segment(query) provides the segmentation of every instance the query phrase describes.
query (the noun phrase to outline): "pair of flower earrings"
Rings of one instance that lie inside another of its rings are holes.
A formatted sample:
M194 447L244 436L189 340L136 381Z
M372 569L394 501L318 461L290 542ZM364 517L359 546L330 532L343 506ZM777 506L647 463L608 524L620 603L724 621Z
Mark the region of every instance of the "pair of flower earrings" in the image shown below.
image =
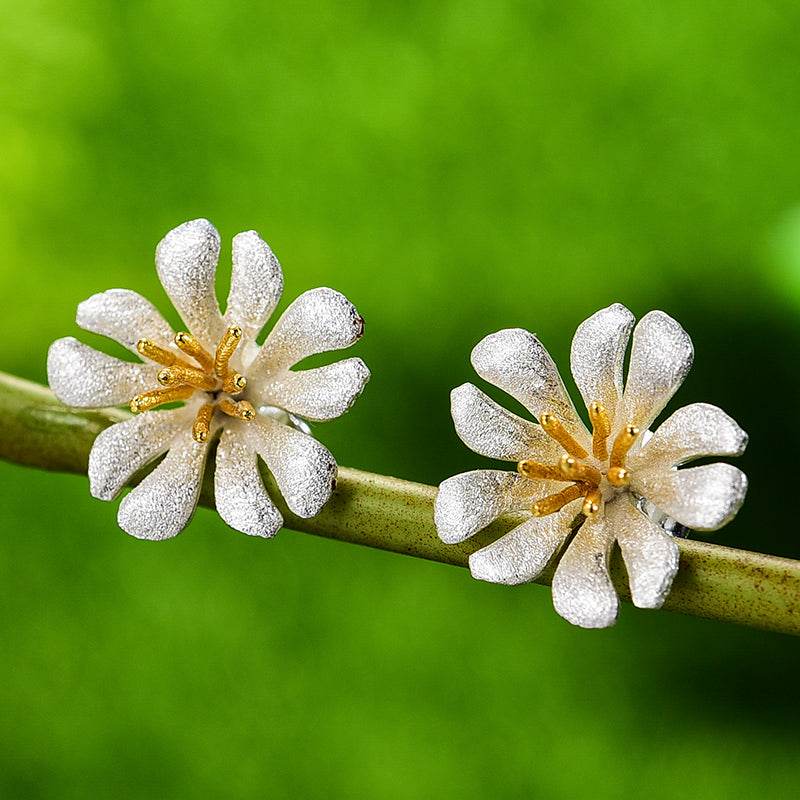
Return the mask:
M535 579L556 555L561 553L551 586L556 612L575 625L597 629L615 623L619 603L607 567L614 543L619 544L635 606L656 609L663 604L679 564L675 535L717 529L732 519L745 499L746 476L726 462L679 469L684 463L706 456L739 456L748 436L717 406L700 403L678 409L653 433L648 429L687 375L694 355L691 340L677 322L661 311L651 311L637 324L626 307L616 304L597 312L578 327L571 348L571 370L592 422L590 433L574 408L555 365L537 337L523 329L505 329L484 338L472 351L472 363L479 376L521 402L538 423L510 413L469 382L451 392L452 414L458 435L475 453L517 464L516 471L482 469L457 475L441 483L433 512L439 537L450 545L467 539L505 513L526 512L519 525L469 558L473 577L502 584L521 584ZM55 341L48 354L48 382L60 401L77 408L129 405L135 415L102 431L92 447L88 471L92 496L113 501L139 469L166 453L165 459L119 504L118 525L137 538L160 540L180 534L195 512L210 444L217 440L214 480L216 509L230 527L253 536L273 537L284 521L262 483L257 460L263 458L291 512L304 519L318 514L333 492L338 465L329 451L312 437L306 421L319 422L339 417L353 405L371 375L363 360L354 357L314 369L292 370L305 357L352 346L363 334L364 321L344 295L326 287L307 291L290 304L260 347L255 341L282 296L282 272L276 256L254 230L234 237L231 287L224 316L215 297L215 276L221 241L213 225L202 218L172 229L156 248L156 266L161 282L188 330L176 333L150 302L132 290L113 289L93 296L78 306L77 323L83 329L112 338L140 357L140 364L116 359L69 337ZM633 331L628 377L623 388L623 361Z

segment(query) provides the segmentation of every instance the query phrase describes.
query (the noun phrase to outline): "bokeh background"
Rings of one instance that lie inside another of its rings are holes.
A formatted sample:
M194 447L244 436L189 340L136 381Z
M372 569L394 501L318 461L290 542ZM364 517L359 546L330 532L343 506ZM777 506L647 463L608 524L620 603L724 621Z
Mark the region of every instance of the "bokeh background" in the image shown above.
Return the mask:
M638 315L658 307L677 317L696 342L695 368L671 407L701 400L721 405L751 434L752 444L740 463L752 479L748 502L716 542L798 558L796 503L800 336L800 7L791 1L515 2L500 0L269 2L161 0L1 2L0 12L0 369L44 383L46 348L57 336L76 335L75 306L97 290L133 287L169 310L151 262L156 243L170 228L199 215L212 219L223 237L223 297L231 236L254 227L269 241L285 267L285 303L307 288L329 284L351 297L367 320L367 335L353 350L370 364L374 377L351 414L316 429L341 464L433 484L456 472L487 465L458 441L449 418L448 389L473 378L468 353L485 334L516 325L536 331L565 370L575 325L599 308L620 300ZM266 543L233 532L204 508L179 538L158 545L134 540L115 527L115 505L92 500L84 477L46 474L0 462L0 793L13 798L582 797L791 796L800 776L800 649L791 637L625 606L614 630L575 630L555 614L545 587L504 588L473 582L466 571L285 531Z

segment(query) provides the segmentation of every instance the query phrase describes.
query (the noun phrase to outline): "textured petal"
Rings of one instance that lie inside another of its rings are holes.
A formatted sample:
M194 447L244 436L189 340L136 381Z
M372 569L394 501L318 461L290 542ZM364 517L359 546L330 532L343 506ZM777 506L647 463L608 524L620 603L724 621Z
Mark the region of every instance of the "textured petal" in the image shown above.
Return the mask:
M349 358L326 366L292 372L281 370L262 385L257 387L255 392L261 402L282 408L290 413L318 422L342 416L355 402L369 379L369 371L366 364L359 358Z
M573 339L571 350L571 368L573 376L587 408L595 401L603 404L613 424L617 407L622 395L623 385L623 366L626 349L635 319L627 308L617 303L594 314L579 326Z
M218 512L224 521L233 528L246 534L267 537L273 537L283 524L282 516L266 492L258 467L258 456L241 430L226 429L220 439L216 456L215 479L215 499Z
M188 430L185 436L176 438L163 462L121 501L117 521L123 530L139 539L162 540L176 536L184 529L193 516L199 496L209 443L196 443Z
M512 585L533 581L541 572L569 534L571 521L575 518L574 509L566 508L558 512L544 517L532 517L490 545L472 554L469 559L470 570L474 578L491 582Z
M616 501L606 505L606 514L619 544L628 575L633 604L641 608L660 608L669 593L679 562L679 551L675 540L649 520L623 496Z
M534 335L522 329L505 329L484 338L473 350L471 360L476 372L487 381L502 389L519 401L538 419L546 412L557 417L567 430L585 447L588 440L588 435L569 398L554 362L544 347Z
M95 350L71 337L56 340L51 346L48 353L47 368L49 385L60 401L69 406L91 408L127 405L133 396L144 391L157 387L156 376L157 370L151 365L128 363Z
M693 358L693 347L690 338L676 321L662 311L651 311L641 319L634 331L629 371L623 398L624 419L618 418L618 422L636 426L642 430L646 430L682 383L689 371Z
M115 499L129 480L137 471L168 450L176 435L191 428L194 415L194 409L184 407L173 410L145 412L105 429L96 438L90 454L88 472L91 494L98 499L107 500Z
M287 426L259 415L255 420L246 424L246 431L250 441L271 471L286 502L291 511L302 518L312 517L318 513L328 500L335 485L337 466L332 454L320 443L310 436Z
M224 327L214 289L215 276L220 247L219 235L213 225L205 219L197 219L183 224L169 232L158 245L156 252L156 266L161 283L189 331L213 352L224 331Z
M363 335L364 322L352 304L340 293L330 288L322 287L304 292L286 309L269 335L247 374L257 378L266 376L271 372L290 367L310 355L348 347Z
M465 540L489 524L500 515L512 511L529 510L533 502L553 492L546 487L554 486L553 482L534 480L512 472L497 470L477 470L452 476L441 484L434 504L434 520L440 540L448 544L454 544Z
M618 611L618 599L609 575L608 560L614 541L614 535L605 515L599 519L587 520L581 527L559 562L553 579L552 588L554 607L560 615L574 625L586 628L605 628L614 624Z
M233 238L233 264L231 284L225 316L225 326L236 325L242 326L245 342L254 339L264 326L280 300L283 288L283 278L280 264L268 245L255 231L247 231L239 234Z
M683 525L699 531L711 531L720 528L733 518L743 502L747 487L747 479L743 472L730 464L717 463L681 470L654 470L634 473L631 489L643 495L664 512Z
M704 456L737 456L744 452L748 439L747 435L730 416L716 406L703 403L697 403L677 409L655 432L642 449L628 458L628 465L634 472L638 469L667 469Z
M174 333L170 326L159 312L147 299L135 292L123 289L112 289L92 296L78 305L77 313L77 324L85 330L107 336L137 354L136 344L141 338L146 338L165 348L172 344Z
M518 461L529 458L545 463L552 463L562 454L563 449L543 431L540 425L524 419L503 408L472 384L467 383L451 391L451 411L458 435L470 449L487 457L511 461Z

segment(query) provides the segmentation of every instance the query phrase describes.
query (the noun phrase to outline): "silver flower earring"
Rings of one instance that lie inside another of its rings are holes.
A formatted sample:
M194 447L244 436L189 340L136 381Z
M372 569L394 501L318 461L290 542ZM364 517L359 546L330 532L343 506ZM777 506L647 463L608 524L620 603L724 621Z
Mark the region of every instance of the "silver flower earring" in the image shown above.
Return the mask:
M678 568L678 549L670 533L679 525L701 531L716 530L732 519L744 500L747 481L741 470L723 462L678 470L685 463L704 456L737 456L744 451L748 437L733 420L716 406L700 403L678 409L652 434L647 430L683 381L694 357L690 338L675 320L659 310L648 313L634 329L629 371L623 392L623 363L634 319L626 307L617 304L596 313L579 326L572 343L571 368L592 424L591 434L579 418L550 356L534 335L522 329L502 330L483 339L472 352L472 364L480 376L520 401L539 422L528 421L502 408L471 383L452 390L452 413L457 433L470 449L488 457L517 462L517 472L479 470L454 476L441 484L435 505L435 522L441 540L453 544L469 538L505 512L528 511L530 518L470 558L470 570L477 579L515 585L533 580L556 554L563 550L551 585L556 611L571 623L588 628L608 627L617 619L618 599L609 575L608 559L616 541L627 569L634 604L647 609L662 606Z
M308 518L319 512L333 490L337 466L332 454L312 437L304 420L325 421L347 412L371 375L361 359L351 358L326 366L296 372L290 368L309 355L348 347L362 337L363 320L343 294L325 287L303 293L284 312L261 347L254 341L280 300L284 281L278 259L255 231L240 233L233 240L233 274L225 315L221 314L213 288L221 240L209 221L199 218L170 231L157 247L156 264L159 278L188 330L175 333L148 300L133 291L114 289L95 295L78 306L77 321L84 330L109 336L142 358L140 363L125 362L94 350L71 337L55 341L48 354L48 378L55 395L67 405L86 408L128 405L136 415L101 432L92 448L89 466L90 489L95 498L114 500L137 470L167 452L163 462L122 500L117 518L122 529L139 538L158 540L177 536L189 522L196 507L210 443L219 432L215 470L215 496L218 513L232 527L250 535L273 536L282 525L282 517L265 490L258 468L258 455L264 459L292 513ZM177 401L183 406L154 410Z

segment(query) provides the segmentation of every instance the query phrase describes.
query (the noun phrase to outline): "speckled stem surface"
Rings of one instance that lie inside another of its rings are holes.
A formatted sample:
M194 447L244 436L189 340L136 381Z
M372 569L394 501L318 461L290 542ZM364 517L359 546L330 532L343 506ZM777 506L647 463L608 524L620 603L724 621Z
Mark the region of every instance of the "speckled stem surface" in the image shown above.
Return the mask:
M313 519L300 519L288 511L262 463L265 481L290 529L465 567L470 554L491 542L519 523L519 517L503 517L478 535L459 545L446 545L439 540L433 522L434 487L341 467L336 489L326 507ZM682 613L796 635L800 634L800 562L691 540L677 540L680 551L680 568L664 608ZM93 440L102 429L129 416L120 410L87 411L65 408L46 387L0 373L0 458L23 465L59 471L85 473ZM616 588L622 598L629 600L627 580L619 553L615 552L611 568ZM213 482L209 469L200 502L213 508ZM553 570L548 568L536 582L549 586Z

